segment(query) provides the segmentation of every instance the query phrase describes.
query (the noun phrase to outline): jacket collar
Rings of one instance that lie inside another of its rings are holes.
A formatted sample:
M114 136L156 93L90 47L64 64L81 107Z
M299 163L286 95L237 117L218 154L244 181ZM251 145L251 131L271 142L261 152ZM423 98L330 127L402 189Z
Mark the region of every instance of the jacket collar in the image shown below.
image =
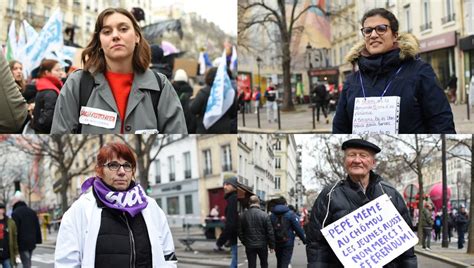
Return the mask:
M411 58L415 59L420 50L419 43L418 39L412 34L408 33L402 33L398 35L396 47L400 48L399 56L401 61L403 61ZM352 47L347 55L344 60L352 64L358 61L358 60L366 49L365 42L366 41L362 40Z
M127 105L127 108L125 118L129 115L145 96L143 89L149 90L153 90L160 91L159 87L158 82L155 76L151 70L147 69L144 73L139 73L135 72L131 90ZM98 94L110 107L112 109L118 114L118 109L116 103L109 85L103 73L97 73L92 77L94 77L94 81L97 86L95 90L97 90Z

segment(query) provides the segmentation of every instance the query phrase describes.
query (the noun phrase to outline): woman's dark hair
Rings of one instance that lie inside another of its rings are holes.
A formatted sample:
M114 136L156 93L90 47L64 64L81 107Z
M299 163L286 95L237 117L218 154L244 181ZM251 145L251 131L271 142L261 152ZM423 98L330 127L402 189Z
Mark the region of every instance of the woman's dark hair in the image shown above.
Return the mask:
M55 65L59 63L57 60L47 59L46 59L42 61L39 68L38 77L42 77L44 76L46 71L47 71L51 72Z
M15 79L16 84L22 89L19 90L23 93L26 87L26 83L25 79L22 78L20 81L18 81ZM14 67L16 64L20 64L23 68L23 64L20 62L16 60L11 60L9 63L10 72L11 71L13 71Z
M369 17L372 17L378 15L388 20L390 24L391 25L389 25L393 33L398 33L399 24L397 19L393 13L383 8L376 8L368 11L363 15L361 22L362 28L364 25L365 20Z
M100 42L100 32L103 27L104 21L106 17L115 13L119 13L127 17L131 20L135 33L138 35L140 40L133 51L132 64L133 70L139 73L144 73L150 65L151 57L150 46L143 36L140 27L132 14L124 8L108 8L100 13L96 21L95 27L92 39L82 53L81 58L85 70L91 71L94 73L101 72L105 72L106 68L106 62Z

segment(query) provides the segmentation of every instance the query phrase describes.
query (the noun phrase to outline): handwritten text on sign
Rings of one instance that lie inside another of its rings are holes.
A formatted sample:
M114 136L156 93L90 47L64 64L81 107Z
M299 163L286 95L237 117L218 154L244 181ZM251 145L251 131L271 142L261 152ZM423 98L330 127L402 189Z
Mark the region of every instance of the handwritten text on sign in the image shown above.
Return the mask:
M355 101L353 119L353 134L398 134L399 117L400 107L400 97L396 96L390 96L388 97L378 97L356 98Z
M337 221L332 223L321 230L324 236L340 261L346 267L381 267L394 259L410 248L418 243L418 239L404 220L386 194L384 194L360 208Z

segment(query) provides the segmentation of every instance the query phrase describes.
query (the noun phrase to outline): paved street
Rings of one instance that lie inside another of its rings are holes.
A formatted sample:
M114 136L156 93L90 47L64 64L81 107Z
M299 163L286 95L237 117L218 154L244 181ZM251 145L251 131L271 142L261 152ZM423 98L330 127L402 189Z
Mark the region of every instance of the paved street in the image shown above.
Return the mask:
M332 119L334 115L333 111L329 116L329 124L326 124L323 114L320 114L320 122L316 122L316 126L314 130L313 128L312 110L307 103L306 105L298 105L295 112L281 112L281 132L316 133L330 133L332 128ZM243 118L240 112L238 116L239 132L246 132L250 133L261 132L274 132L278 130L278 122L273 122L269 123L267 120L265 108L260 108L260 119L261 129L258 128L257 116L255 113L245 114L245 128L243 125ZM467 133L472 133L474 129L474 112L471 108L470 120L467 120L467 110L465 104L456 105L450 104L453 111L456 131L460 134Z

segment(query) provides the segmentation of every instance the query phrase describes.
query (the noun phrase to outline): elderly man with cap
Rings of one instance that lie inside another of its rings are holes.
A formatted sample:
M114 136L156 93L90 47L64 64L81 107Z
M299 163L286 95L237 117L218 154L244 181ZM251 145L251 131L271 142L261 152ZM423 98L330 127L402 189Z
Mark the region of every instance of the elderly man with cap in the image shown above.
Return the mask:
M319 195L313 206L310 219L309 225L307 229L307 242L306 247L308 264L308 268L313 267L344 267L338 259L326 240L321 233L321 229L336 221L369 202L384 194L387 194L398 211L410 227L411 221L407 208L403 199L396 189L383 180L380 176L372 171L376 164L375 155L381 151L379 147L372 143L361 139L353 139L345 141L342 145L342 150L344 150L344 167L347 173L347 178L324 188ZM411 248L386 265L386 267L399 267L408 268L417 267L417 258L414 252L414 248Z
M224 229L217 241L216 244L215 250L220 250L223 245L227 243L231 247L231 251L232 259L230 267L235 268L237 267L237 244L238 226L237 197L237 190L239 183L236 176L229 178L225 179L223 187L225 193L224 197L227 201L227 205L225 209L225 214L226 220Z

